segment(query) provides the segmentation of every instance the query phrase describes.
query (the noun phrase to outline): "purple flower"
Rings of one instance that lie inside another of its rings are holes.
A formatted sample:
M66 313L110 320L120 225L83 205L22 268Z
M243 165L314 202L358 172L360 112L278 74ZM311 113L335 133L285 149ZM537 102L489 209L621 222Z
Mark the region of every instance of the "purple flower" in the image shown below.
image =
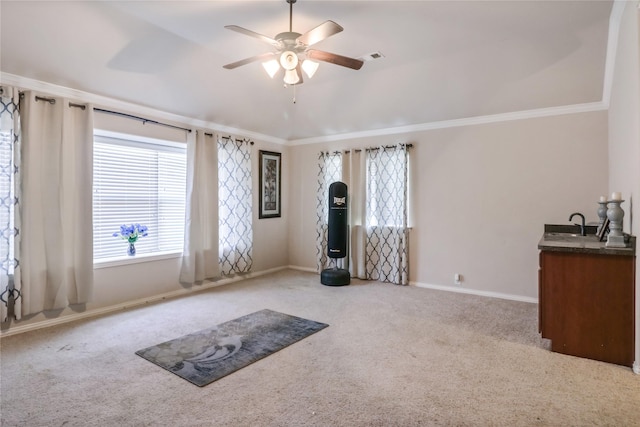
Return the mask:
M113 237L119 237L124 240L126 240L130 243L135 243L139 237L144 237L148 235L148 227L140 224L132 224L128 225L124 224L120 226L120 231L113 233Z

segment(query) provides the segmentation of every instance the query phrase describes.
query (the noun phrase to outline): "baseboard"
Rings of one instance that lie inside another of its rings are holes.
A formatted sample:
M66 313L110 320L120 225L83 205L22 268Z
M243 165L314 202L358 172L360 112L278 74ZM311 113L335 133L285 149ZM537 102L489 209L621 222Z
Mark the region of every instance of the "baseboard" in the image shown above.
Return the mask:
M423 288L469 294L488 297L524 302L538 304L538 299L536 298L528 297L517 295L470 289L453 287L440 285L427 284L418 282L410 282L408 285ZM315 268L304 267L300 266L289 265L287 268L295 270L314 273L318 274Z
M410 282L409 285L417 287L444 291L461 293L496 298L538 304L538 299L536 298L528 297L517 295L471 289L439 285L428 284L416 282Z
M636 360L633 364L633 365L632 369L634 373L640 375L640 361L638 361Z
M216 287L269 274L290 268L286 266L282 266L257 272L252 272L215 281L208 281L199 286L186 289L181 289L170 292L130 301L110 306L93 309L80 313L71 313L67 314L63 312L59 317L35 322L24 325L17 325L6 330L0 331L0 339L13 335L85 319L95 317L144 305L174 298L188 295Z
M287 268L294 270L300 271L313 273L317 273L317 270L314 268L305 267L299 266L289 265Z

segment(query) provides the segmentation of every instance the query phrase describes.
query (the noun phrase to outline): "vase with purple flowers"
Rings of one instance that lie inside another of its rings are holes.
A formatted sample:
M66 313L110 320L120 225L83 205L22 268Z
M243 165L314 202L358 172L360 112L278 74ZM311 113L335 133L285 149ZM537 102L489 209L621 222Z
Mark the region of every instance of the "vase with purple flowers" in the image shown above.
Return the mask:
M148 227L140 224L122 224L118 232L113 233L113 237L119 237L124 240L128 241L127 255L131 256L135 256L136 252L135 244L140 237L144 237L148 235Z

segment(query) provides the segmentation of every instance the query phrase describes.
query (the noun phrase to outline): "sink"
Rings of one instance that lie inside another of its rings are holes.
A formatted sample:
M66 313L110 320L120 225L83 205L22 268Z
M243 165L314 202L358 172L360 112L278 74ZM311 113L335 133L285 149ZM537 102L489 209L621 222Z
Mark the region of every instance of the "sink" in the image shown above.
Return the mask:
M555 234L574 235L580 237L580 226L572 224L544 224L544 230L545 234L549 234L553 233ZM593 225L585 225L585 231L588 237L590 235L596 235L598 226Z

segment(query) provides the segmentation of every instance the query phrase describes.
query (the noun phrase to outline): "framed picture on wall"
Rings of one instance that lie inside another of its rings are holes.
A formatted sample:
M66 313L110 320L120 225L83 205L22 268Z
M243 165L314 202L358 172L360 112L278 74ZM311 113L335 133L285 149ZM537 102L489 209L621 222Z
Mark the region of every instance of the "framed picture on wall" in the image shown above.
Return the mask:
M259 218L272 218L281 216L281 153L260 150L259 155Z

